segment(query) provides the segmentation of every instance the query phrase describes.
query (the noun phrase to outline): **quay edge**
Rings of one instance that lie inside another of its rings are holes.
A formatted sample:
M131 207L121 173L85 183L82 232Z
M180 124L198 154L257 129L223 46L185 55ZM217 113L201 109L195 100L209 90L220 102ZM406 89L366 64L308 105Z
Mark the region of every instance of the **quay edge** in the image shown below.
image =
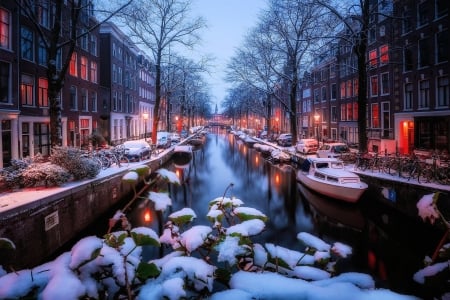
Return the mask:
M16 246L16 250L0 250L0 265L17 269L30 268L44 262L68 242L72 240L86 228L113 208L132 196L133 191L131 185L123 182L121 177L135 166L125 168L119 169L113 174L81 182L69 187L54 188L55 192L40 198L38 189L30 189L25 193L31 193L35 192L36 198L23 205L13 207L9 209L5 206L0 207L0 237L10 239ZM153 173L170 159L173 152L173 146L156 158L142 163L148 165ZM6 195L6 197L21 197L19 192ZM107 229L108 224L105 224L105 234Z

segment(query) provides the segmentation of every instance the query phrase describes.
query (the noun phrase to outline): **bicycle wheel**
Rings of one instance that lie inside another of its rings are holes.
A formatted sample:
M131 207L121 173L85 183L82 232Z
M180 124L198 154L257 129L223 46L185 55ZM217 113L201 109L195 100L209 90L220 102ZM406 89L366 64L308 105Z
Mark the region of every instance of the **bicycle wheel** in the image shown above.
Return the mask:
M388 174L392 175L393 176L399 175L399 171L400 167L399 161L395 160L392 160L388 165Z
M130 163L129 159L127 158L129 157L127 157L123 155L124 156L122 156L118 158L119 160L120 166L128 167Z
M111 162L110 159L105 156L100 156L99 159L100 160L102 165L102 169L104 170L110 167L111 166Z
M431 182L431 180L433 176L433 172L430 166L424 166L423 169L422 167L418 176L418 182L421 183L427 183Z

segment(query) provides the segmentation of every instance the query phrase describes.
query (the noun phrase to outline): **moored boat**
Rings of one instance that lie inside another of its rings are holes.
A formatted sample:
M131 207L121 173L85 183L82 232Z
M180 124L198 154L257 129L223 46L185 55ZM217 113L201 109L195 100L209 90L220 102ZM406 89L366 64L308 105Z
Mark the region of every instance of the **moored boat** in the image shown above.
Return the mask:
M187 166L190 162L193 156L192 146L188 145L175 145L174 150L171 158L175 166L181 168Z
M345 169L343 162L335 158L306 158L297 173L297 181L303 184L307 187L319 193L329 197L352 203L357 202L368 187L366 183L361 181L360 177L356 174Z

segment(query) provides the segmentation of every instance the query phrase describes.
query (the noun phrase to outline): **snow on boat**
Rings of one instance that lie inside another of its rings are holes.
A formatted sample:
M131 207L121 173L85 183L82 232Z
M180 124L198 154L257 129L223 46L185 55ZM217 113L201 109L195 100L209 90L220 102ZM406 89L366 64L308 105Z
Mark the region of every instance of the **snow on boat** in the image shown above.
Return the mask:
M175 145L174 150L171 158L175 166L181 168L187 166L190 162L193 156L192 146L188 145Z
M335 158L306 158L301 167L297 172L297 181L303 184L307 187L317 192L326 196L344 201L353 203L358 201L363 193L368 187L368 185L360 180L360 177L356 174L347 170L345 170L343 162Z

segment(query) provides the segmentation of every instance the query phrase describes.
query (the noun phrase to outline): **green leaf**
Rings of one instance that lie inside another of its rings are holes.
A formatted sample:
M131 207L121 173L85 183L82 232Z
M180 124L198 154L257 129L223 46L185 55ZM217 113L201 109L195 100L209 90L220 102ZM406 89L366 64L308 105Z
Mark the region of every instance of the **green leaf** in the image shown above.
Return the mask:
M169 219L178 226L180 227L185 224L190 223L194 218L194 216L190 215L180 215L182 216L172 217Z
M136 275L140 280L144 281L148 279L149 278L156 278L161 272L157 266L153 263L140 262L136 271Z
M116 249L124 244L124 241L127 236L126 232L122 234L118 237L116 237L116 235L112 233L111 233L104 235L105 242L107 245Z
M265 216L259 215L254 215L242 213L236 213L236 214L241 221L246 221L254 219L259 219L263 221L264 222L265 222L269 219Z
M287 269L289 270L293 270L292 269L288 263L281 258L279 257L274 257L269 254L268 261L273 264Z
M137 246L160 246L160 244L159 240L157 240L147 235L142 234L134 232L131 232L131 234L132 238Z
M138 166L132 169L134 171L140 176L144 176L150 173L151 171L150 167L146 165L142 165Z
M214 273L215 277L215 280L219 280L218 281L223 283L227 286L231 278L231 273L229 270L222 268L217 268Z
M5 249L14 250L16 249L15 245L11 240L4 238L0 238L0 249Z

